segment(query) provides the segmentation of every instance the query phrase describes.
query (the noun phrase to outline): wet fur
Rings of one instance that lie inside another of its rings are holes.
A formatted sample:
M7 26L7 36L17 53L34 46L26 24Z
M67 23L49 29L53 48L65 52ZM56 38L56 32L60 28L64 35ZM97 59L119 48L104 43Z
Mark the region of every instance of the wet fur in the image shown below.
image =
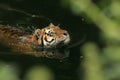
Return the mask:
M43 31L47 28L51 28L50 27L52 28L53 24L51 27L50 25L47 27L46 27L40 31L40 29L35 30L34 34L29 34L22 31L16 28L7 26L5 25L0 25L0 44L10 48L11 51L14 52L20 52L27 53L36 52L36 48L38 48L41 44L42 46L42 42L41 39L43 38L45 39L46 34L44 37L43 35L39 37L39 35L44 34L45 34L45 31ZM60 38L62 33L63 34L65 34L63 33L68 31L64 30L61 29L56 27L54 30L55 31L57 31L55 36L56 38Z
M11 51L16 52L22 52L33 51L33 48L32 50L31 45L35 44L32 42L32 40L33 36L32 38L33 35L28 34L16 28L3 25L0 25L0 44L5 45L3 46L9 47ZM29 40L21 41L23 40L19 37L23 36Z

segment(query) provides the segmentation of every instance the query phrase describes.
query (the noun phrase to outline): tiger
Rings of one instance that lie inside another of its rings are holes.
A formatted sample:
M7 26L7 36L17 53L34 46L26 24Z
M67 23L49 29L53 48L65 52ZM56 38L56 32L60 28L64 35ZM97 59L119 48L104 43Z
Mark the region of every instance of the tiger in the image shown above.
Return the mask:
M53 25L55 24L50 23L49 25L41 29L35 29L33 33L34 34L29 34L17 28L5 25L0 25L0 44L5 46L9 48L11 50L9 51L15 52L19 52L26 53L33 52L42 48L46 49L49 48L56 48L62 46L68 45L70 42L70 36L67 30L62 29L58 26Z

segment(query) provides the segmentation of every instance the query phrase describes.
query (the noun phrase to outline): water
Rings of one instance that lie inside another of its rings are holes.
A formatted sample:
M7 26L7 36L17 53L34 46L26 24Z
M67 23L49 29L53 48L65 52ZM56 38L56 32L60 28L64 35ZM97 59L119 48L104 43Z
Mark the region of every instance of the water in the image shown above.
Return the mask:
M70 33L71 37L71 43L69 44L75 44L80 42L82 43L78 46L75 46L68 50L67 56L65 55L62 56L65 58L60 59L52 56L52 58L48 57L37 57L28 55L20 54L15 54L6 50L6 48L0 48L0 50L5 50L2 52L0 52L0 61L4 62L5 63L12 63L16 64L19 71L19 76L21 80L23 80L28 69L31 67L38 65L43 65L49 67L49 69L53 72L55 79L56 80L82 80L83 76L83 73L81 65L81 61L83 60L84 56L82 58L81 48L84 43L88 41L94 41L98 43L99 43L98 38L98 32L99 30L95 27L91 29L90 25L91 26L95 26L94 25L89 23L88 21L83 18L78 16L75 16L70 10L63 8L60 4L59 0L36 0L38 1L30 0L11 0L9 1L5 0L3 1L4 2L0 1L0 11L1 9L0 16L0 24L5 24L19 28L28 32L28 33L32 33L32 30L35 28L42 28L52 22L52 23L56 25L60 25L60 27L66 29ZM35 15L39 15L39 19L38 17L34 17L34 13ZM59 54L66 54L66 52L62 51L63 52ZM54 54L58 55L57 53ZM84 40L83 42L81 41Z

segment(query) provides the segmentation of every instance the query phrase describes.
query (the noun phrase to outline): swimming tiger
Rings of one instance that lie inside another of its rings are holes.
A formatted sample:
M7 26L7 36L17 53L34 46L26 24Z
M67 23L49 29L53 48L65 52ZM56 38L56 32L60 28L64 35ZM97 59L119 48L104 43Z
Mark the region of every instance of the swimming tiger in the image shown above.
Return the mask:
M10 48L11 51L16 52L22 52L27 53L35 51L39 49L40 48L53 48L58 47L62 45L68 45L70 41L70 36L68 32L67 31L67 30L62 29L58 26L52 25L54 24L50 24L46 27L41 29L36 29L33 34L29 34L25 32L21 31L21 30L14 27L10 27L5 25L0 25L0 44Z

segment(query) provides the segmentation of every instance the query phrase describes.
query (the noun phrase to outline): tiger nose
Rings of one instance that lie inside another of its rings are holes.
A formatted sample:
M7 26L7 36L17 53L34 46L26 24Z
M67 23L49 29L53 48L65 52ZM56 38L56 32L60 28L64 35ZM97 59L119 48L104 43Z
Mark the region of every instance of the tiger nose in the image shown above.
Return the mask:
M69 34L66 32L64 33L62 34L66 36Z

